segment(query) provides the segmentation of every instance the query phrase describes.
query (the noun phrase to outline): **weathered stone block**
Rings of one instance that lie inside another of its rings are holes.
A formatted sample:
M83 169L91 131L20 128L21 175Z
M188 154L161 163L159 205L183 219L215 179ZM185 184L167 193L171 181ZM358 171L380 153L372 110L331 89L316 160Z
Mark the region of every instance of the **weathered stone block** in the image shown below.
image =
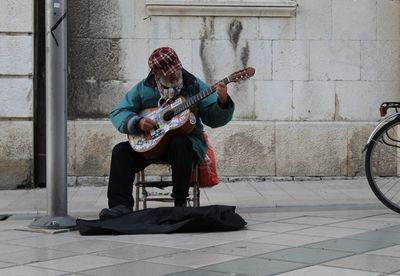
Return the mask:
M236 18L226 17L215 17L213 20L213 27L214 29L213 34L215 39L226 39L234 41L245 40L253 40L259 38L259 18L252 18L240 17ZM206 27L205 22L206 18L203 18L203 28ZM198 38L198 36L194 38Z
M261 39L295 39L295 17L287 18L268 18L262 17L259 19L260 31L259 30L260 35L259 35Z
M310 66L310 56L309 41L295 40L296 41L282 40L277 41L273 41L273 80L309 80Z
M90 31L90 36L98 38L121 38L122 20L123 16L118 4L119 0L106 0L100 1L93 0L89 1L90 15L89 25ZM130 11L133 12L133 10Z
M31 79L0 79L0 102L2 103L0 109L0 117L32 117L33 100L32 81Z
M123 82L115 80L109 81L82 80L74 79L70 81L70 93L68 93L68 115L70 119L79 118L108 118L109 114L116 104L127 91L130 87L132 83Z
M208 40L201 42L193 41L193 68L192 73L202 79L208 84L210 85L228 76L242 67L240 56L231 48L232 46L229 42L225 41ZM239 83L228 84L228 91L236 105L234 117L242 119L254 118L254 84L252 80ZM249 65L253 66L253 65L249 60ZM219 60L222 62L215 62L215 60Z
M362 50L361 55L361 76L362 80L400 80L400 41L361 41L361 47Z
M348 145L348 176L356 176L365 175L365 165L364 167L365 159L365 153L363 154L362 152L367 142L369 136L374 128L378 123L348 123L348 137L347 141Z
M0 124L0 189L14 189L20 186L31 186L32 182L33 164L33 126L31 121L1 121Z
M89 36L89 21L90 17L89 0L82 0L80 1L68 1L67 6L68 14L74 16L68 16L67 21L68 27L67 27L69 43L73 38L80 37L84 38Z
M67 175L72 177L76 175L76 156L77 154L76 149L76 145L78 141L76 140L75 121L71 120L67 122ZM72 183L73 179L69 177L68 176L67 183L68 181L68 186L70 186L74 183ZM75 180L75 185L76 183L76 177Z
M250 40L243 43L242 49L248 49L245 51L242 50L243 53L240 56L241 64L238 68L246 66L251 66L255 68L256 72L252 79L253 80L262 80L264 81L272 79L272 42L263 40Z
M360 80L360 42L356 41L311 41L310 44L310 69L311 67L310 78L313 80Z
M148 64L148 58L150 54L149 44L149 40L139 39L122 39L120 43L121 50L119 58L121 69L121 77L127 79L142 79L146 77L149 71Z
M377 121L380 117L378 108L380 104L385 101L398 101L400 94L400 82L365 82L344 81L336 83L336 120L370 121Z
M104 1L90 0L90 18L89 25L91 37L102 38L110 38L133 37L134 33L134 1L128 0L106 0Z
M20 1L16 0L6 0L2 2L2 7L0 10L0 32L33 32L33 1L31 0Z
M384 0L378 0L377 3L377 40L400 40L400 1Z
M75 171L77 176L107 176L109 173L109 169L111 154L113 146L119 142L126 141L127 139L125 135L118 133L109 120L102 121L75 121L75 140L80 142L75 144L76 150Z
M33 73L33 43L32 36L0 36L0 74L16 74L27 75Z
M293 86L291 81L255 81L255 114L257 120L291 120L292 118Z
M332 0L297 0L298 6L296 13L296 39L331 39L332 35Z
M276 175L295 176L322 176L347 175L347 131L346 127L338 123L326 123L312 122L308 123L278 122L276 124Z
M200 77L205 79L209 83L219 80L244 67L251 66L255 68L256 72L252 79L255 80L270 80L272 72L272 47L270 41L258 40L251 40L247 41L243 40L239 41L236 50L230 41L222 40L204 40L202 41L193 41L193 73Z
M80 79L109 80L118 79L121 68L120 61L122 57L120 42L110 39L99 39L77 38L70 41L69 62L71 70L71 77L74 79ZM85 52L81 50L85 48Z
M293 85L293 120L333 120L335 113L335 97L334 82L305 82L295 81Z
M333 34L333 39L352 40L373 40L377 38L376 31L377 22L376 5L376 0L359 0L355 1L343 0L333 0L332 4Z
M254 86L254 82L250 81L245 82L241 82L240 84L234 84L230 86L228 90L230 95L232 99L235 103L235 110L233 116L234 119L239 119L239 120L243 119L247 120L248 119L255 119L255 111L254 107L255 101L254 93L255 89Z
M152 16L148 17L146 14L145 4L145 0L135 0L134 3L134 37L137 38L167 39L170 38L170 17L166 16Z
M236 55L234 47L228 40L210 40L201 40L199 46L199 55L194 57L193 61L194 67L198 67L202 68L204 78L206 82L211 84L218 80L219 80L236 70L237 66L236 64L240 64L240 56Z
M275 175L275 160L274 133L274 123L259 123L247 121L234 121L223 127L214 129L207 128L206 131L209 135L210 142L215 152L218 173L225 176L264 175Z
M199 17L184 17L181 16L177 17L171 17L170 21L171 27L171 39L199 39L201 35L201 29L203 25L203 18Z

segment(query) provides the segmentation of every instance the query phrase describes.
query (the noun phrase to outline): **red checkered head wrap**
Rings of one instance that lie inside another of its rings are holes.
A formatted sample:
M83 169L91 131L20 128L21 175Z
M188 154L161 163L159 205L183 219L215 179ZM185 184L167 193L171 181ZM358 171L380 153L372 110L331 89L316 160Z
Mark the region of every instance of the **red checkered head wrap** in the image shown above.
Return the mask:
M179 60L178 56L174 50L172 48L168 47L162 47L154 50L152 54L150 56L148 60L148 64L150 68L153 72L158 71L159 71L165 76L171 75L181 69L182 67L181 61Z

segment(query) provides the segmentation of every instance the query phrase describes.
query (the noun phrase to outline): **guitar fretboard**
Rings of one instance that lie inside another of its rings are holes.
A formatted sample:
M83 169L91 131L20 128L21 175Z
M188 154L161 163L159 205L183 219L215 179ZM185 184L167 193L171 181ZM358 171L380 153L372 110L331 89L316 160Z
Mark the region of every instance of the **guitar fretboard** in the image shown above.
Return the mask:
M174 112L174 116L184 111L203 99L215 92L215 86L217 83L213 85L204 90L197 94L191 97L184 102L178 105L171 110ZM219 82L224 82L222 83L227 84L231 82L228 77L227 77L222 80Z

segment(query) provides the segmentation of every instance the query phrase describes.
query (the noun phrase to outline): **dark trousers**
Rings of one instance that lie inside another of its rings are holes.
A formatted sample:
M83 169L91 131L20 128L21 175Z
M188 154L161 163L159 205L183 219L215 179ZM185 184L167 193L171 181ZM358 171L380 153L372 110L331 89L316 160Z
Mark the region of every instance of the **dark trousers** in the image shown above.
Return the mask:
M108 200L109 208L119 205L124 205L130 209L133 209L134 203L133 194L133 183L135 179L135 173L139 172L155 161L146 159L132 149L128 141L117 144L113 149L111 159L111 164L107 196ZM166 152L160 160L164 160L171 164L172 172L173 190L171 196L177 200L184 200L188 195L189 188L192 169L193 150L191 142L184 134L180 136L174 136L171 140Z

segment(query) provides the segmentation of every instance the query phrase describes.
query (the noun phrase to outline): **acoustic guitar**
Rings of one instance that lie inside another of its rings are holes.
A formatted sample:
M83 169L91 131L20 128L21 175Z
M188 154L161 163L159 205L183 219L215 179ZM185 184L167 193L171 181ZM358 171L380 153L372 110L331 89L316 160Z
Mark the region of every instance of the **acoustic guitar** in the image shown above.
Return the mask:
M133 150L141 154L144 158L153 159L160 157L164 152L169 141L174 135L191 133L196 124L196 116L191 112L190 108L203 99L215 92L215 84L187 99L181 96L176 98L160 107L145 109L139 113L140 116L149 118L155 122L156 126L148 133L141 133L138 135L128 135L129 142ZM247 67L238 71L237 71L220 81L226 84L233 82L237 82L252 77L255 73L255 69L251 67Z

